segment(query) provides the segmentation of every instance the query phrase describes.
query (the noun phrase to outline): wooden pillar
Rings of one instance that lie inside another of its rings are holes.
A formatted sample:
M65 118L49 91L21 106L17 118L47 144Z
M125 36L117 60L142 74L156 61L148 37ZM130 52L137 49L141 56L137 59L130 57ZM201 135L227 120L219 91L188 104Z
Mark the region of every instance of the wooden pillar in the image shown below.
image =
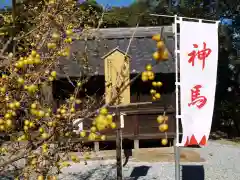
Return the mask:
M52 82L48 83L44 83L41 87L40 91L41 91L40 95L41 94L40 100L41 98L41 105L43 106L45 105L50 107L52 111L56 108L56 102L54 101L53 94ZM56 141L58 137L57 137L56 133L53 138L54 140L55 141Z
M135 139L137 137L139 137L139 128L138 115L133 115L134 127L134 135Z
M98 152L100 148L99 147L99 142L95 141L97 142L94 142L94 151L97 152Z
M134 141L134 150L138 150L139 148L139 141L140 140L136 139Z
M53 106L54 108L55 104L53 96L52 83L44 83L41 88L41 103L44 105L51 105L52 108Z

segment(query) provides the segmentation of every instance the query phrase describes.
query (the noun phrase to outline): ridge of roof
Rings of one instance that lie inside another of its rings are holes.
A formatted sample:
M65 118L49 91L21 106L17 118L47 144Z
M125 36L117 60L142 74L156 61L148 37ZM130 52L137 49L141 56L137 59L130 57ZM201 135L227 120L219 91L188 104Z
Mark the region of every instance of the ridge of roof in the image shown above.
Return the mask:
M163 32L165 36L172 36L173 34L173 30L172 26L151 26L149 27L136 27L118 28L105 28L93 29L87 30L82 32L82 35L88 37L96 37L110 39L128 38L132 37L132 35L135 31L134 37L140 38L143 37L150 37L157 33L161 32L162 27L163 28Z

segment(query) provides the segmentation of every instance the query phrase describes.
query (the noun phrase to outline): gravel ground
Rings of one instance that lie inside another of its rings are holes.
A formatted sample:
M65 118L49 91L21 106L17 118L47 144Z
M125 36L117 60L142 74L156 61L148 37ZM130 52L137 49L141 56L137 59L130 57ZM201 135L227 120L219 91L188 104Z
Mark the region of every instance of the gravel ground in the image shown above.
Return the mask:
M181 165L182 172L181 175L183 180L240 180L240 146L224 142L219 142L209 141L208 146L204 148L196 149L206 161L207 162L201 163L185 163ZM75 164L72 166L63 170L63 173L60 177L61 180L116 180L116 174L115 161L111 160L100 161L90 161L87 166L80 164ZM126 180L175 180L175 174L174 163L158 163L136 162L132 162L130 161L127 166L123 168L123 175Z

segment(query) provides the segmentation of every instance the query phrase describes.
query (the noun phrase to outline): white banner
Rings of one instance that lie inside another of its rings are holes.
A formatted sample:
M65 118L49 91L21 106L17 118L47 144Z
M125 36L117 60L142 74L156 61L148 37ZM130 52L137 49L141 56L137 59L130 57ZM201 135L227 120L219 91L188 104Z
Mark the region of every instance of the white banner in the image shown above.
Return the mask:
M218 24L217 22L213 24L208 23L192 22L182 21L180 24L180 75L181 119L183 131L183 139L179 146L194 145L198 144L204 146L208 140L211 128L214 105L217 73L218 55Z

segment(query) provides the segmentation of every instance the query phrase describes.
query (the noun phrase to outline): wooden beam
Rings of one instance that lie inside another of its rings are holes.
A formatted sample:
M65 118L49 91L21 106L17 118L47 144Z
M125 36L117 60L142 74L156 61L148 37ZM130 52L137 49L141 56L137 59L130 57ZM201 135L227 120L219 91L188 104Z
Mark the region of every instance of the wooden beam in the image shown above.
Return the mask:
M122 104L118 105L114 106L116 105L110 106L110 108L114 108L119 107L117 108L126 107L132 106L145 105L152 104L152 102L140 102L138 103L132 103L125 105L127 104Z
M170 106L165 108L164 106L157 107L155 106L156 107L151 106L145 107L139 107L129 106L131 107L126 108L128 107L122 108L120 107L121 112L126 114L127 115L133 115L137 114L139 115L148 113L155 114L164 113L162 112L170 113L170 114L175 112L175 109L174 108ZM111 107L109 108L109 112L110 112L114 113L115 109Z
M122 139L126 139L125 138L132 140L137 139L141 140L154 139L158 139L165 138L165 133L155 133L153 134L141 134L137 135L131 134L122 134ZM83 142L81 141L88 142L95 142L93 141L89 141L88 138L81 138L77 137L75 138L73 137L71 142ZM102 142L112 141L116 141L116 135L105 135L107 136L107 140L105 140ZM167 132L168 138L168 139L172 139L175 138L175 132ZM98 139L100 140L96 140L99 142L101 142L102 140Z

